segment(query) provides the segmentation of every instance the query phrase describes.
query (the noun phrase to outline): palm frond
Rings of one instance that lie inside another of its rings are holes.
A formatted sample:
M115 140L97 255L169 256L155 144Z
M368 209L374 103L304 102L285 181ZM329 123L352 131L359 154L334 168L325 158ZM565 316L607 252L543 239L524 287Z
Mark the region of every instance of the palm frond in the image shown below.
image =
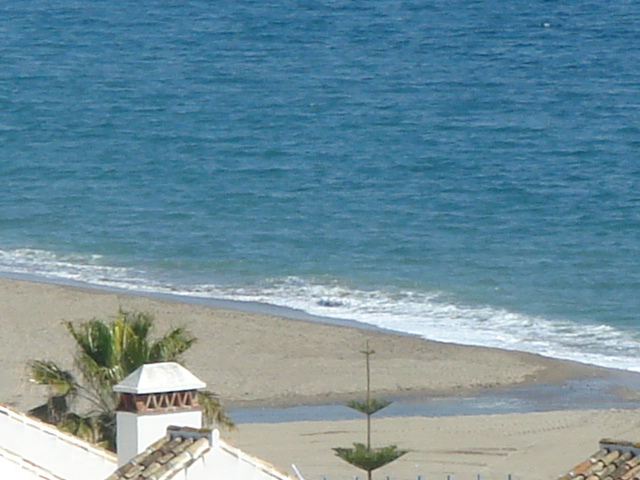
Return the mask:
M148 361L151 363L162 361L174 361L181 362L183 354L195 343L196 339L189 331L182 327L175 327L152 345L150 349Z
M198 401L203 410L204 422L206 427L211 427L215 423L224 426L229 429L234 428L235 424L226 413L221 403L220 403L218 395L208 390L200 390L197 395Z
M149 361L150 352L149 339L145 336L140 337L131 325L125 324L122 328L122 337L119 347L119 357L118 362L121 368L122 377L124 378L136 369Z
M74 395L78 389L78 385L72 373L67 370L63 370L54 361L47 361L35 360L28 362L27 366L29 382L30 381L38 385L43 385L51 388L60 395Z
M93 319L89 321L80 323L77 327L71 322L66 322L67 328L74 339L80 355L89 359L98 366L103 367L113 367L115 354L114 349L113 332L109 325L104 321L97 319Z
M56 425L68 415L70 410L70 406L66 395L53 395L48 398L46 403L33 408L28 411L28 414L43 421L50 424Z
M121 309L119 309L117 320L120 320L129 326L132 330L135 336L139 338L148 338L153 328L154 316L148 312L128 311Z
M196 339L189 331L181 327L172 329L156 341L151 338L153 327L153 316L147 313L120 311L112 322L95 319L80 323L65 322L65 326L76 343L75 365L81 373L81 382L77 382L70 372L62 370L54 362L34 361L28 363L30 379L35 383L49 386L59 395L80 396L93 404L93 411L85 415L70 413L66 402L62 411L58 412L49 403L43 407L43 414L63 423L65 428L79 435L114 448L115 413L118 397L112 387L143 364L166 361L181 361L184 353L192 346ZM225 412L216 395L208 391L199 392L199 400L204 412L205 422L213 422L229 427L234 425Z
M87 322L80 323L77 327L71 322L66 322L67 328L76 342L77 352L75 359L76 364L86 381L94 386L105 385L113 386L124 377L118 360L119 346L114 337L114 325L98 319L94 319Z
M98 415L84 415L70 414L63 420L57 424L58 428L74 435L88 442L107 448L111 447L113 443L110 433L102 417Z

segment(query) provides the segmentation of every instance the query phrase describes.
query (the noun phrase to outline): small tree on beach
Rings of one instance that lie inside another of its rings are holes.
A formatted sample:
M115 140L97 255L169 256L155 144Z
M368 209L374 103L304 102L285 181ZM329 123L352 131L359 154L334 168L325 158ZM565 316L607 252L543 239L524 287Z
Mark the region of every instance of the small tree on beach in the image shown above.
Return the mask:
M73 363L80 375L78 379L71 371L60 368L55 362L47 360L32 360L26 365L30 382L49 387L49 397L46 403L30 412L38 417L86 440L115 450L115 412L119 396L112 390L114 386L143 364L169 361L182 362L184 354L197 339L182 327L173 328L157 339L150 338L153 328L153 318L149 313L120 311L114 321L108 322L96 319L76 324L66 321L65 326L77 344ZM198 395L207 423L217 422L230 427L234 424L225 413L216 395L209 391L199 391ZM85 410L80 413L74 411L80 406L78 400L84 400Z
M384 400L372 399L370 392L370 357L375 351L370 349L367 341L365 350L361 352L366 356L366 397L365 401L351 401L347 403L347 406L365 415L367 420L366 435L366 445L362 443L354 443L354 448L347 448L339 447L333 448L337 456L350 464L367 472L368 480L371 480L373 471L392 462L407 453L407 450L399 450L396 445L391 445L383 447L372 448L371 443L371 417L376 413L392 403Z

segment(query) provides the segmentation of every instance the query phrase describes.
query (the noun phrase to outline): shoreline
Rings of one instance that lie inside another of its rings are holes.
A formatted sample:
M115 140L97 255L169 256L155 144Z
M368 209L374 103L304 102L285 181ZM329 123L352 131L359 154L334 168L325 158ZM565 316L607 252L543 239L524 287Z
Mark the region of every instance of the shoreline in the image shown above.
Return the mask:
M569 380L613 376L614 370L522 352L435 342L411 335L338 322L326 323L315 317L305 319L286 317L260 311L261 306L251 305L252 311L204 305L198 298L189 301L96 288L3 277L0 281L0 319L6 347L0 354L0 360L6 368L0 374L0 401L25 409L35 406L44 396L44 389L27 385L23 375L25 362L32 359L53 359L66 368L71 368L72 343L61 322L113 317L119 309L147 311L156 317L157 334L172 326L186 326L199 340L186 356L186 364L218 394L225 405L235 408L245 406L277 407L301 405L334 404L362 396L364 389L364 359L360 352L367 341L377 353L372 358L373 395L409 398L467 395L474 392L527 385L560 384Z
M113 317L119 308L151 312L155 316L158 335L171 326L186 326L199 340L186 356L186 366L218 394L230 414L251 407L262 414L239 418L237 429L222 432L222 437L249 454L254 455L295 476L292 462L308 480L347 480L363 474L334 456L332 448L364 440L365 420L357 415L344 419L346 399L363 398L365 387L365 360L360 352L367 341L377 352L371 357L373 395L396 401L389 408L389 416L376 415L373 420L374 445L396 444L410 453L375 473L376 478L422 478L473 480L479 475L496 480L514 474L517 480L540 480L561 476L598 449L598 441L605 437L635 441L640 418L640 374L543 357L535 354L435 342L409 335L237 310L232 310L140 295L50 283L0 278L0 327L5 345L0 351L0 401L23 411L43 403L46 391L24 382L24 363L30 359L51 359L70 369L73 344L61 322ZM305 418L287 413L313 410L315 417ZM329 411L339 410L337 417Z
M388 329L360 321L340 318L315 315L298 309L266 303L224 299L176 293L169 293L153 291L139 291L116 287L90 284L90 283L65 279L54 279L25 274L1 272L0 279L37 284L53 285L99 293L109 293L126 296L142 297L173 302L197 305L218 309L253 313L286 318L293 320L316 322L331 325L344 326L390 333L398 335L422 338L418 335L401 331Z

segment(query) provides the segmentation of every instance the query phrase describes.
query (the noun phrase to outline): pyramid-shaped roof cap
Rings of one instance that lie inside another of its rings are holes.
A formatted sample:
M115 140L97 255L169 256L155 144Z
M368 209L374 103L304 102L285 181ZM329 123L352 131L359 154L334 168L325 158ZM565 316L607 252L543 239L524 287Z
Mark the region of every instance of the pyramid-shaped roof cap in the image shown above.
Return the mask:
M188 370L179 364L174 362L163 362L142 365L119 383L113 387L113 391L121 393L142 394L159 393L181 391L194 390L206 387L206 384L196 377Z

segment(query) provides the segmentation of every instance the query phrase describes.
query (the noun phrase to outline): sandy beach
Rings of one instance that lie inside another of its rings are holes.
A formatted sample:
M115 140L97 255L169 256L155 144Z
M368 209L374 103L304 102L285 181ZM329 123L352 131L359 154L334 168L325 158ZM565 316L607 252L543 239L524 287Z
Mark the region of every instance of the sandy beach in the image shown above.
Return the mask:
M45 391L27 384L24 378L24 364L31 359L52 359L67 367L72 367L72 343L61 320L81 321L95 317L109 320L119 309L147 311L155 315L160 333L170 326L186 326L199 340L187 356L187 366L229 405L288 405L338 402L362 396L365 386L362 350L367 342L377 352L372 358L372 382L375 395L409 396L414 395L462 395L478 390L606 375L603 369L517 352L437 343L415 337L365 329L293 319L252 312L216 308L186 302L20 280L0 279L0 326L5 344L0 353L0 401L24 410L43 402ZM375 438L384 444L394 443L412 452L379 474L405 478L422 476L475 478L476 474L497 479L512 472L516 478L552 478L595 451L600 437L621 437L635 441L640 412L621 410L605 410L430 418L384 418L374 421ZM236 431L225 433L231 442L285 470L294 462L308 478L352 478L360 473L334 457L330 448L364 440L364 420L272 423L268 424L241 424Z
M567 472L598 450L598 441L602 438L637 440L640 436L640 410L582 410L496 415L437 417L384 418L373 421L373 443L380 445L395 444L410 451L404 457L374 473L374 478L384 480L388 476L393 479L416 480L419 476L426 480L446 480L448 475L457 480L476 480L478 475L487 480L506 480L511 473L513 480L533 480L554 479ZM364 478L363 473L335 457L331 448L349 446L355 441L364 442L364 420L333 422L303 422L241 425L239 429L231 434L231 442L293 474L292 462L307 479L321 479L326 476L329 480Z

